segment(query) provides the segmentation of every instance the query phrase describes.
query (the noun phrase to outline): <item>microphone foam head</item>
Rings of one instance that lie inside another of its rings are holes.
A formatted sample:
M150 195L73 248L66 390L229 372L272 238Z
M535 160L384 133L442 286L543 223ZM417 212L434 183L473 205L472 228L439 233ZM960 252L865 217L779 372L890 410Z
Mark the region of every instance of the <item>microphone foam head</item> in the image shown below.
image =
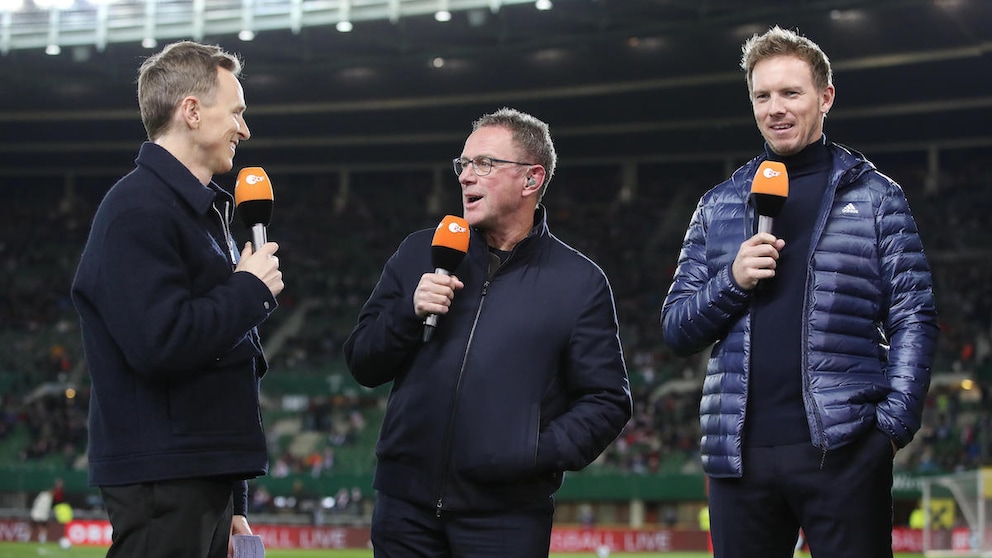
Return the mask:
M248 167L241 169L238 175L235 187L235 200L237 205L241 205L244 201L263 200L273 201L274 197L270 180L264 170L259 167Z
M452 271L460 264L468 249L470 238L470 227L464 218L452 215L446 215L436 229L433 237L431 253L434 267Z
M235 200L238 212L246 226L251 227L256 224L268 225L271 219L274 195L270 180L264 170L259 167L245 167L239 172L235 187Z
M759 167L753 179L751 187L751 198L759 215L774 216L778 214L784 205L788 195L789 183L787 171L783 162L765 160Z

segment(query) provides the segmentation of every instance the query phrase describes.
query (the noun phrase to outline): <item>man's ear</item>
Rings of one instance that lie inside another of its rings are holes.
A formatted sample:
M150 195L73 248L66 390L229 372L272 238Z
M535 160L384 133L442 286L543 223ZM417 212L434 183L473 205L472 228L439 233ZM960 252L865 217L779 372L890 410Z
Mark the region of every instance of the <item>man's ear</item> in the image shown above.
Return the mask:
M537 189L544 183L545 173L543 166L535 165L529 169L526 176L525 189Z
M179 110L182 118L188 128L195 129L199 127L200 123L200 104L198 98L194 96L186 96L180 103Z

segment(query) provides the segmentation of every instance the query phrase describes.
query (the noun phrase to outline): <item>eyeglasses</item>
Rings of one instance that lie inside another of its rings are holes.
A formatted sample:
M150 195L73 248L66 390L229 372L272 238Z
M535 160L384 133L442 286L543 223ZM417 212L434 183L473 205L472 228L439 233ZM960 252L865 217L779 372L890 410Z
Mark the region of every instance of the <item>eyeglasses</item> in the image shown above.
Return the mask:
M535 163L529 163L505 160L484 156L478 156L471 160L466 158L461 157L453 159L453 166L455 174L460 176L465 167L471 164L476 175L479 176L485 176L491 173L494 163L502 163L529 166Z

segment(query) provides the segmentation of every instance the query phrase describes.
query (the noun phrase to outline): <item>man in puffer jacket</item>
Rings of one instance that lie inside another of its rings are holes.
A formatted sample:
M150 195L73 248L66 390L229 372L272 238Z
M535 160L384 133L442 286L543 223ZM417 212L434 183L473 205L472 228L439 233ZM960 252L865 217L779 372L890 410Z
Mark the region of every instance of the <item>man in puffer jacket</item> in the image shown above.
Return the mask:
M891 557L892 467L894 452L908 443L920 426L937 334L930 270L903 190L860 154L825 139L822 122L835 100L829 61L817 44L793 32L776 27L745 42L742 59L756 123L766 142L764 151L702 197L689 225L661 318L665 341L681 355L693 354L712 345L700 406L702 462L709 479L711 531L716 558L791 557L800 527L814 556L857 558ZM787 200L768 231L755 232L758 218L749 197L755 174L766 160L783 163L789 180Z

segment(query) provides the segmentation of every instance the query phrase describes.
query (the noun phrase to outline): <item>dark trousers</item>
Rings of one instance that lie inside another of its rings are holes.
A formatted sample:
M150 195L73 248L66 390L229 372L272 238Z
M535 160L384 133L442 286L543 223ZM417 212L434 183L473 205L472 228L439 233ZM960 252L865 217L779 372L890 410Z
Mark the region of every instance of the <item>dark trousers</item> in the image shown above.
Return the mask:
M788 446L745 448L743 456L744 474L740 479L709 479L709 501L712 540L715 558L790 558L801 526L812 556L816 558L892 558L892 466L893 452L890 439L875 428L861 439L825 454L808 443Z
M514 509L492 513L465 513L445 512L438 518L433 509L419 506L379 493L376 498L372 521L371 534L375 558L548 558L554 506L549 497L548 505L539 509Z
M112 543L106 558L226 558L232 519L232 482L228 480L200 479L186 479L121 486L104 486L100 488L113 530Z

